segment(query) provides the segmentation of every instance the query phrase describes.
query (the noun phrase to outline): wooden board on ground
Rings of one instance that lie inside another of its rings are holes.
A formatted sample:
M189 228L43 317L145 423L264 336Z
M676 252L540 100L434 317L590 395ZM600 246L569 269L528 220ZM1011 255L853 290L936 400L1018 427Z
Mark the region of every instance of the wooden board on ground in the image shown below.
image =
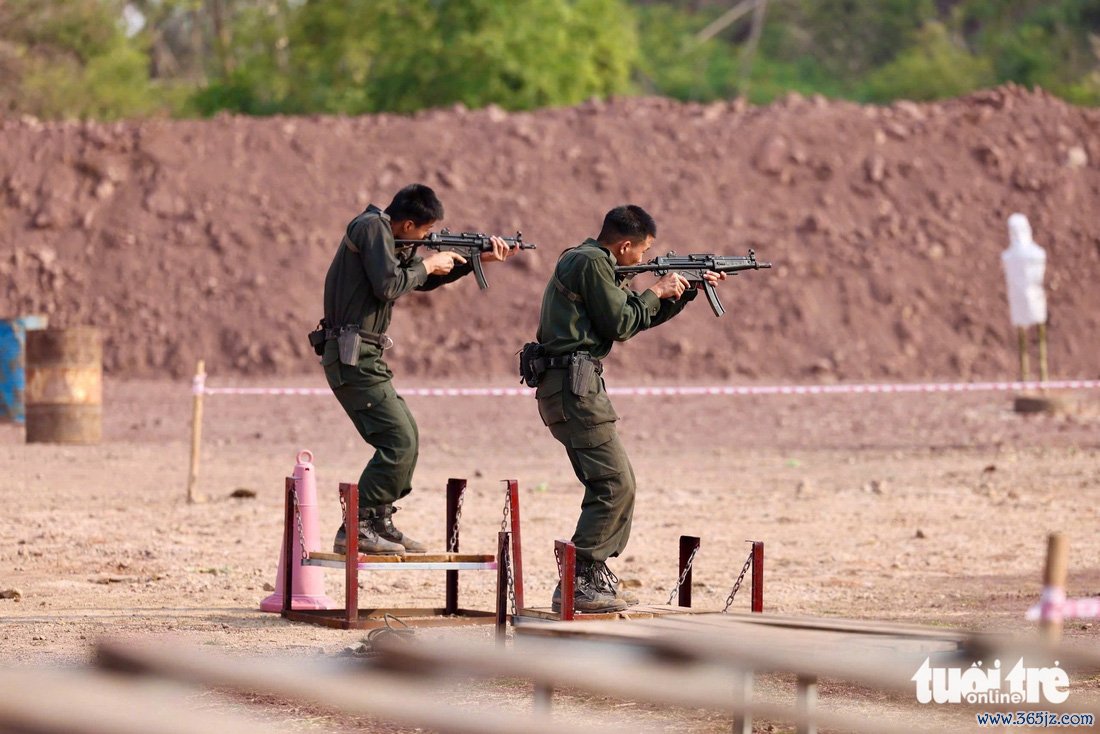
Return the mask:
M358 554L358 563L487 563L496 561L496 556L492 554L445 553L436 553L408 554L402 556L392 555ZM335 561L346 563L346 556L342 554L323 552L310 552L307 557L312 560Z
M600 621L642 619L648 619L665 615L692 614L701 614L703 610L671 605L637 605L622 611L599 613L590 613L576 612L577 620ZM518 613L517 624L523 624L526 618L531 620L544 621L560 621L560 616L558 612L554 612L551 607L527 607Z
M710 612L693 614L685 613L645 614L625 619L608 615L586 615L574 621L516 625L516 634L544 637L613 640L646 645L679 633L712 635L715 640L751 640L755 643L765 643L771 650L831 652L886 652L917 655L955 652L968 636L965 632L922 628L911 625L899 625L892 630L888 623L812 618L778 617L774 615L734 615ZM775 624L764 621L770 616ZM618 619L617 625L606 623Z

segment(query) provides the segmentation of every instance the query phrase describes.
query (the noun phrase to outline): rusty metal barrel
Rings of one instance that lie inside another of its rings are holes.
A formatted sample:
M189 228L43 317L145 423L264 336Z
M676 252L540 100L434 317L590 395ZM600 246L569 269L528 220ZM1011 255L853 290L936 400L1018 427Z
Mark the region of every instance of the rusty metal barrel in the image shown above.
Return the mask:
M96 444L102 439L102 342L99 330L93 327L62 328L27 332L26 344L25 424L27 442L81 444Z

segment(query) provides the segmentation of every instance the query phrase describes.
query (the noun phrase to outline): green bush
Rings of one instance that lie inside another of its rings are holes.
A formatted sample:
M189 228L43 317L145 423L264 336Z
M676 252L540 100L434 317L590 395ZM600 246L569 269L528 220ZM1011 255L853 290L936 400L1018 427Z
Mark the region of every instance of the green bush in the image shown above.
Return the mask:
M163 105L150 81L145 49L126 35L121 22L121 3L104 0L67 0L63 2L36 2L32 0L8 0L8 4L0 9L0 42L7 46L11 74L0 93L6 105L21 112L48 118L92 118L109 119L148 114Z
M864 96L869 100L885 102L900 98L923 101L955 96L992 84L995 80L992 62L987 59L973 55L953 39L942 24L934 22L927 24L918 35L916 43L903 51L891 62L869 74L866 78Z

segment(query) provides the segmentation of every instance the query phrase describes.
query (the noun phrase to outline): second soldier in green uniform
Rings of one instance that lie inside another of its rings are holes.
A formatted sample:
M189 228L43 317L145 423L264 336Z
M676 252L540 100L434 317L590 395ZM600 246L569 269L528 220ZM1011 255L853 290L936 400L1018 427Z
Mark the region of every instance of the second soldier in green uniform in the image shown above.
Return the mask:
M555 438L564 445L576 476L586 488L573 538L577 556L574 608L587 612L615 611L637 601L630 592L625 592L605 562L624 551L630 534L635 498L635 475L615 427L618 417L605 390L602 362L616 341L624 341L677 315L696 294L681 275L670 272L639 292L628 287L613 268L641 263L657 232L653 218L640 207L632 205L615 208L606 214L599 236L565 252L559 260L542 298L537 343L525 346L522 370L529 383L537 382L536 395L540 417ZM552 599L553 610L560 611L560 583ZM724 279L723 275L708 272L705 277L712 283Z

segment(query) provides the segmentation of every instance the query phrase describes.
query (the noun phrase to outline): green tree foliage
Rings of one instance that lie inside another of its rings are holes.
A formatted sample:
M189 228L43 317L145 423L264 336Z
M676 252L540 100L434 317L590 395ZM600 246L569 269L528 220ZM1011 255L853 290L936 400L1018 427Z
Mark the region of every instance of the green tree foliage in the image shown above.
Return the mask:
M89 117L111 119L126 116L149 114L158 107L157 95L150 84L147 57L142 47L127 37L122 20L122 3L108 0L66 0L62 2L41 2L37 0L6 0L0 4L0 105L6 110L46 117Z
M214 80L200 97L200 107L206 111L227 106L246 112L305 111L357 113L383 111L405 112L460 102L473 108L494 102L510 109L529 109L542 106L572 104L589 97L629 92L638 43L631 10L622 0L467 0L463 3L416 0L395 3L384 0L308 0L290 17L285 69L279 68L270 44L256 43L262 24L237 37L235 44L252 44L257 53L235 53L242 61L234 71Z
M775 2L772 22L786 25L790 30L783 56L810 54L828 73L840 78L856 78L892 60L899 50L910 44L923 24L936 18L936 5L932 0L793 0L789 3Z
M759 104L792 90L860 100L936 99L1007 81L1040 86L1078 103L1100 104L1100 0L768 0L762 32L753 35L751 11L734 18L726 11L749 8L745 0L233 0L0 0L0 113L28 113L46 117L123 117L167 112L178 115L212 114L223 109L251 114L406 112L458 103L473 107L494 103L513 110L570 104L595 96L641 92L702 101L745 95ZM715 34L699 35L712 21L729 19Z
M638 71L644 91L651 94L662 94L685 100L707 101L736 95L737 90L738 58L724 41L712 39L701 42L696 40L696 36L713 17L713 13L690 14L679 11L670 5L661 4L642 8L640 12L640 32L645 44L638 65Z
M923 27L914 42L887 64L871 72L866 79L866 96L875 101L886 102L898 98L924 101L959 95L994 83L993 64L988 59L971 54L963 45L953 38L942 24L931 21Z

